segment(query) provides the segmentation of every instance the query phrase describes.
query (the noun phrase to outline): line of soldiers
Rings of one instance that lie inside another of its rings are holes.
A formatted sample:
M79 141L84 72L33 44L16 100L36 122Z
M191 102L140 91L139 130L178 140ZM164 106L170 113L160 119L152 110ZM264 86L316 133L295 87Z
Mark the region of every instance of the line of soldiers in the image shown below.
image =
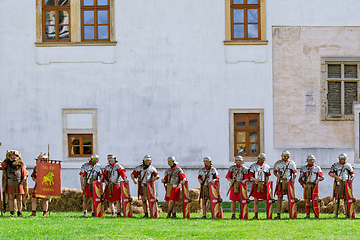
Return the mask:
M107 155L108 163L103 170L99 164L99 155L93 154L88 162L81 166L80 175L81 188L84 196L83 203L84 216L87 217L88 200L93 197L93 181L104 182L106 186L104 196L110 203L112 217L121 216L120 181L128 182L125 168L120 165L113 154ZM258 201L267 199L267 187L270 174L270 166L265 163L266 157L264 153L260 153L256 162L249 167L244 166L244 160L242 156L235 156L235 164L229 168L226 178L230 183L230 194L232 218L235 220L236 202L240 202L240 185L252 181L252 188L250 194L254 199L254 219L258 219ZM19 152L15 150L7 150L6 158L1 164L0 170L3 170L3 179L4 201L8 201L11 215L14 216L14 199L17 199L17 216L22 217L22 207L27 199L27 173L25 165L22 161ZM167 218L176 218L176 211L175 202L179 201L180 188L187 180L185 173L178 165L174 156L167 157L167 163L170 168L165 171L165 176L161 181L166 188L165 200L168 204L168 211ZM277 215L274 219L280 219L283 196L288 194L287 184L291 181L293 185L297 174L295 161L290 160L290 151L282 151L282 158L275 163L273 173L277 179L275 191L277 198ZM354 170L350 163L346 163L347 155L342 152L338 157L340 161L333 164L330 169L329 174L335 180L333 196L335 200L335 218L338 217L340 199L346 199L345 183L354 181ZM144 213L144 217L149 217L147 201L147 183L157 181L160 177L155 167L151 165L152 161L150 156L146 155L139 166L137 166L131 174L131 178L138 187L138 195L141 196ZM304 189L304 196L306 200L306 218L310 217L311 200L313 191L320 181L324 181L324 176L320 166L315 165L315 156L310 154L307 158L307 165L303 166L300 171L299 182ZM216 168L212 166L211 158L206 156L203 160L204 166L198 173L198 180L200 184L200 199L202 199L202 208L203 218L206 218L207 204L210 198L209 183L214 184L220 180ZM38 198L34 190L32 197L32 216L36 216L36 206ZM49 199L42 197L44 218L48 210ZM41 153L36 160L41 161L48 161L48 155ZM36 183L36 166L31 176ZM218 199L221 204L222 200L219 193ZM92 204L92 215L95 213ZM117 213L115 216L115 202Z

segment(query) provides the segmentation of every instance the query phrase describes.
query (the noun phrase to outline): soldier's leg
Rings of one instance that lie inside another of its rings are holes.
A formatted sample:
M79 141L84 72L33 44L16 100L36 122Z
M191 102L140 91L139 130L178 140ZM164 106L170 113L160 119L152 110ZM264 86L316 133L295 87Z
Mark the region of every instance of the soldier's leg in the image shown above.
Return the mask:
M121 198L120 200L116 202L117 216L117 217L121 217Z
M276 195L278 196L277 201L277 216L273 219L280 219L281 217L281 207L283 195L281 194Z
M258 204L259 200L256 198L254 198L254 211L255 215L254 215L253 219L258 219Z
M169 205L172 212L172 218L176 218L176 202L174 200L170 200L172 201L169 201Z
M115 217L115 210L114 201L109 201L110 208L111 212L111 217Z
M9 194L9 208L11 216L12 217L14 217L14 196L13 194Z
M46 217L47 211L48 213L49 199L44 199L46 198L42 199L43 209L43 217Z
M29 216L36 216L37 201L37 198L32 197L31 202L32 210L32 214Z
M231 211L232 215L231 219L236 219L235 215L236 209L236 201L231 201Z
M84 196L83 199L83 209L84 215L82 216L86 217L87 215L88 203L89 197L88 196Z
M148 211L147 200L142 198L142 205L144 213L144 217L148 217Z
M310 207L311 207L310 203L310 199L307 195L305 206L306 210L306 217L304 218L310 218Z
M202 208L203 218L206 218L206 214L207 210L206 207L207 203L206 205L207 201L207 200L203 198L202 199Z
M17 205L18 211L17 213L18 217L23 217L21 210L22 212L22 194L18 194L17 199Z

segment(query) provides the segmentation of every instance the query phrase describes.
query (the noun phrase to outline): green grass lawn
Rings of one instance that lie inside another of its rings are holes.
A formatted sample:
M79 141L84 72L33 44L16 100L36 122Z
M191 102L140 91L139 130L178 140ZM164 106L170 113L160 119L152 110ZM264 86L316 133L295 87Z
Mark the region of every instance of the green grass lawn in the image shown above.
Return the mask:
M166 219L166 213L161 213L159 219L143 219L141 215L136 215L132 218L112 218L107 215L103 218L95 218L91 217L85 218L81 217L82 212L71 212L67 213L53 212L50 217L42 218L40 211L35 218L27 217L32 213L28 212L24 212L24 218L11 218L8 211L3 218L0 218L0 238L3 239L360 239L360 219L349 220L342 216L338 219L332 219L333 215L322 214L320 219L303 219L305 214L298 214L299 219L293 220L288 220L288 214L282 214L283 220L265 220L265 213L260 213L261 220L230 220L231 213L227 212L224 213L224 219L210 219L211 214L208 214L208 219L200 219L201 213L191 213L191 219L182 219L182 213L178 213L178 219ZM249 212L249 218L253 218L253 212Z

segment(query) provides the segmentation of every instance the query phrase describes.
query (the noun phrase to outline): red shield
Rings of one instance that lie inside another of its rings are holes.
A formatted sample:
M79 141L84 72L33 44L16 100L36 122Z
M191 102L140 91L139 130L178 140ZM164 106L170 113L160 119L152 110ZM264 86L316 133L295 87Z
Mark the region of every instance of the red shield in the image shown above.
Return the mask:
M186 218L190 218L190 211L189 198L188 181L187 181L182 185L183 199L183 217Z
M149 202L150 214L152 218L159 218L159 217L156 200L156 192L154 182L148 182L147 184L148 198Z
M49 162L43 162L37 161L36 164L37 175L36 182L35 196L37 197L46 198L60 198L61 196L61 162L59 161L50 160Z
M220 183L218 182L213 183L215 184L209 183L210 197L211 204L212 218L223 218L222 204L221 203L219 200L220 196Z
M130 200L130 194L129 183L122 181L120 184L121 189L122 203L123 207L123 211L124 217L128 217L131 218L132 216L132 210Z
M288 195L289 208L290 218L292 219L296 219L297 217L297 210L295 200L295 192L294 187L292 181L288 182Z
M272 208L273 200L273 182L271 181L270 180L267 184L266 191L267 189L266 198L266 209L267 219L270 220L272 219L272 215L273 207Z
M312 204L314 213L318 219L320 217L320 213L319 200L319 195L318 184L316 185L315 186L313 190L312 199Z
M346 182L345 185L346 198L347 210L347 214L349 218L355 218L355 207L353 194L352 187L352 183L350 182Z
M103 194L103 190L102 183L100 182L94 181L93 184L93 195L94 213L95 217L104 217L104 207L101 201L101 198Z
M247 184L245 183L240 183L240 218L243 219L248 219L248 206L247 189Z

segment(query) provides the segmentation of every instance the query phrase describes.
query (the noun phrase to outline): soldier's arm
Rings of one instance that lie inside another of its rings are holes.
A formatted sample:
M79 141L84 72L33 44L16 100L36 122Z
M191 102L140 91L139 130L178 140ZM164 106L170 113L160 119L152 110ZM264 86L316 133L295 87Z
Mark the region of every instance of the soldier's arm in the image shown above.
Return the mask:
M340 181L342 180L342 178L336 175L332 172L330 171L328 175L331 177L332 177Z
M84 175L82 174L80 174L80 178L81 188L83 190L85 190L84 181Z
M160 175L156 172L155 171L153 178L152 176L152 181L155 181L159 179L160 177Z
M134 184L138 184L138 182L135 177L134 175L134 171L132 174L131 172L131 176L130 174L132 181L133 179Z

